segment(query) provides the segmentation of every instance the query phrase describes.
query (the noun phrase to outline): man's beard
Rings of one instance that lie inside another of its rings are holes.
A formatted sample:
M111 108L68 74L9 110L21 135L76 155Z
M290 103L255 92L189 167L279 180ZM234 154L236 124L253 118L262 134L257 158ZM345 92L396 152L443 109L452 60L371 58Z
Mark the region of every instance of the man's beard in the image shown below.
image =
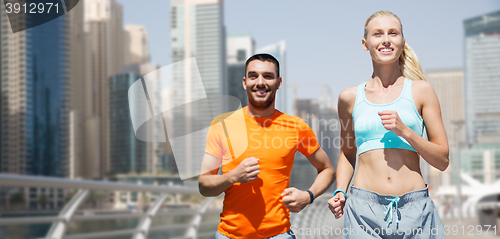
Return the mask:
M259 103L255 102L253 98L252 91L250 90L246 92L249 100L249 104L253 106L256 109L262 111L267 109L273 105L271 104L275 101L276 90L267 101ZM272 93L272 90L271 92L268 93Z

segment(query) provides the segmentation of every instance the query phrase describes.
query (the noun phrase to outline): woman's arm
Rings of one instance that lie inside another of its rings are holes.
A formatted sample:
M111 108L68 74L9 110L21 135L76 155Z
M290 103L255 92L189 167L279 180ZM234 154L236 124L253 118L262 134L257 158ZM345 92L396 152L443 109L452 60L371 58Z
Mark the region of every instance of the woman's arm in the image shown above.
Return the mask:
M381 116L382 122L387 130L391 130L396 134L406 139L411 146L432 166L442 171L446 170L449 164L449 153L447 137L442 120L439 102L437 96L430 83L425 81L414 81L412 87L415 104L422 106L422 117L425 123L428 139L426 140L404 124L399 117L392 111L378 112Z
M356 87L350 87L340 93L338 103L338 109L341 131L340 135L341 137L341 147L339 159L336 172L337 172L337 188L346 191L353 176L355 167L357 150L355 142L354 129L352 114L356 96ZM344 193L338 193L328 200L329 208L338 220L343 214L343 209L346 199Z
M337 188L339 189L346 190L353 176L356 160L356 155L357 151L354 133L354 127L352 114L356 96L356 87L350 87L340 93L338 103L338 112L340 123L341 131L340 135L341 139L341 147L339 159L336 172L337 172Z
M428 138L428 141L420 137L410 136L412 131L406 134L408 138L407 140L429 164L442 171L446 170L449 164L449 152L447 136L445 130L442 119L440 105L436 94L431 84L425 81L417 81L415 85L415 89L418 97L418 101L422 101L422 117L424 120Z

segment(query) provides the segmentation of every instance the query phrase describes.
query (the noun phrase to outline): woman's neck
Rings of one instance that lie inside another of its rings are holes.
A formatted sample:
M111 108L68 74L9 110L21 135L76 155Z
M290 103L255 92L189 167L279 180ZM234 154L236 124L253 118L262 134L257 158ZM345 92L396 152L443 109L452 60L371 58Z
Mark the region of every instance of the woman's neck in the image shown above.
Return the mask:
M398 62L396 62L392 64L378 64L374 62L373 63L373 68L374 70L372 74L372 79L375 81L372 83L379 85L384 88L386 88L395 83L399 78L403 76L400 71Z

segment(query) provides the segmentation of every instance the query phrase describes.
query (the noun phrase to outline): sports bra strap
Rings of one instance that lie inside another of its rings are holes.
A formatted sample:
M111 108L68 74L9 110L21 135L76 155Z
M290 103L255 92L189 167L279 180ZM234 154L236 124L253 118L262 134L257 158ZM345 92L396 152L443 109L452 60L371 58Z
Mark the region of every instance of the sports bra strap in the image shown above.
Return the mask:
M405 98L413 102L412 91L412 80L405 78L405 83L404 81L405 86L404 87L403 98Z
M366 83L366 82L364 83L360 83L362 84L358 85L357 90L355 103L354 108L357 104L358 106L358 103L362 101L364 97L363 96L365 92L364 91L364 87Z

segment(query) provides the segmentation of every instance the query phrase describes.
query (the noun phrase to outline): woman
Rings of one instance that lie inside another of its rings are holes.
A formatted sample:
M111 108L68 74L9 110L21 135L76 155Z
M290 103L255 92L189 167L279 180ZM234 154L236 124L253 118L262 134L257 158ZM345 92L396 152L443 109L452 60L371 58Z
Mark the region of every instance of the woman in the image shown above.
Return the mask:
M370 52L373 66L373 74L366 83L345 89L339 96L338 109L342 127L341 132L342 144L337 171L337 189L328 203L330 209L337 219L345 215L344 238L444 238L444 228L436 209L428 194L428 189L422 177L419 165L419 154L432 166L442 171L448 167L448 143L441 116L439 103L433 88L425 79L419 61L405 40L400 19L393 13L386 11L378 11L366 20L362 44L364 49ZM355 169L356 157L358 155L358 170L349 197L346 202L346 192ZM427 130L428 141L422 137L424 123Z

